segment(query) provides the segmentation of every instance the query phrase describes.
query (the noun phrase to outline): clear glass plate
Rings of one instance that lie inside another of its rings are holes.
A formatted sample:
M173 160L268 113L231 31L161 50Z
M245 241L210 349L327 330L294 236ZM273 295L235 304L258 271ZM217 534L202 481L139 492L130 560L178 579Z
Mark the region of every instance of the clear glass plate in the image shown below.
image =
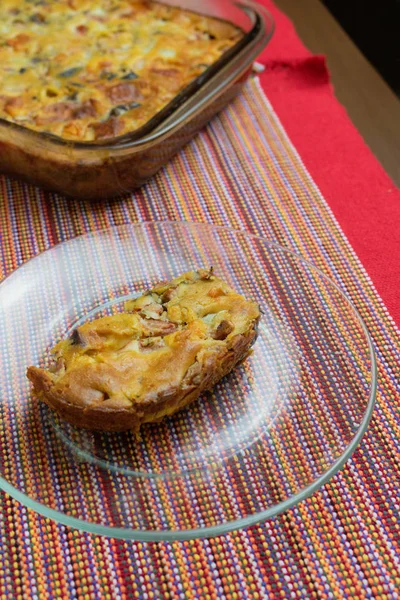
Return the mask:
M0 487L27 506L62 523L101 535L142 540L186 539L216 535L270 518L306 498L337 472L356 447L369 422L375 399L376 367L370 336L356 309L333 282L307 261L271 241L236 230L180 221L126 225L84 235L54 247L17 269L0 285L0 336L3 344L0 359ZM83 321L119 311L125 299L134 297L161 280L170 279L190 269L210 266L235 289L258 302L262 311L259 334L250 357L197 402L161 423L142 426L140 435L98 433L77 429L63 422L32 395L25 369L30 365L48 365L50 348Z

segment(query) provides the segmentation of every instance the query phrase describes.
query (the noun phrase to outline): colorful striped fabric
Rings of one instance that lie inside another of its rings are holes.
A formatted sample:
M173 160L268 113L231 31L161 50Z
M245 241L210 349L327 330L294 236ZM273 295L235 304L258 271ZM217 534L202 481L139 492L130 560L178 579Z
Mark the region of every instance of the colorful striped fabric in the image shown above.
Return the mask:
M244 93L147 185L133 194L105 202L75 202L5 178L0 178L0 242L2 278L34 255L78 234L119 224L150 220L188 220L230 226L266 236L303 255L333 279L358 308L373 337L378 357L379 379L378 403L370 426L358 449L340 472L311 498L268 522L216 538L183 542L142 543L104 538L69 529L35 514L2 492L0 496L0 598L124 598L234 598L398 598L400 586L399 483L399 457L400 420L398 411L400 344L399 333L326 204L310 178L255 80L247 85Z

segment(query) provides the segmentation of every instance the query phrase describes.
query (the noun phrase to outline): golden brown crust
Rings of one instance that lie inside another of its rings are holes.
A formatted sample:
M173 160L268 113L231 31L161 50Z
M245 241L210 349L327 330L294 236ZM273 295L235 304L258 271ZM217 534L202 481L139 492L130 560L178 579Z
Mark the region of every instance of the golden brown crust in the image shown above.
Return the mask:
M173 281L157 286L142 296L125 304L128 312L96 320L80 327L72 336L55 347L57 362L52 372L31 366L26 373L33 384L34 392L64 419L77 426L92 429L113 431L138 430L143 423L157 421L183 408L198 398L205 390L209 390L240 361L244 358L255 339L259 313L258 305L237 294L223 282L206 271L188 272Z
M20 0L1 0L0 6L0 117L37 131L50 133L66 139L88 141L113 137L134 131L146 123L180 92L220 58L227 49L235 45L243 33L231 24L155 1L127 0L54 0L50 2L25 2L22 9Z

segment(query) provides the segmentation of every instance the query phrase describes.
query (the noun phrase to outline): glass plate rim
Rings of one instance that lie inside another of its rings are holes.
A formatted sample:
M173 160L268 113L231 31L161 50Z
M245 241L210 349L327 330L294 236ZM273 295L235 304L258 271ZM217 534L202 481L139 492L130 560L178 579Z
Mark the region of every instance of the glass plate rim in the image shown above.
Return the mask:
M27 508L58 523L84 532L111 538L149 542L202 539L221 535L261 523L286 511L309 497L331 479L341 468L357 448L369 425L376 402L377 378L377 368L376 355L372 339L368 329L355 305L334 281L313 263L296 252L264 236L251 233L246 230L187 220L146 220L135 223L126 223L98 229L71 237L37 254L21 264L0 282L0 288L18 271L42 255L80 238L91 238L111 230L120 230L124 228L139 229L147 225L166 225L193 226L205 229L228 231L262 241L268 246L276 248L295 257L300 262L315 271L325 280L334 287L348 304L359 322L367 340L371 363L370 374L371 378L370 391L366 410L358 430L345 450L329 469L307 486L295 494L267 509L242 518L209 527L180 530L168 530L150 531L101 525L66 515L37 501L20 491L4 479L0 472L0 488Z

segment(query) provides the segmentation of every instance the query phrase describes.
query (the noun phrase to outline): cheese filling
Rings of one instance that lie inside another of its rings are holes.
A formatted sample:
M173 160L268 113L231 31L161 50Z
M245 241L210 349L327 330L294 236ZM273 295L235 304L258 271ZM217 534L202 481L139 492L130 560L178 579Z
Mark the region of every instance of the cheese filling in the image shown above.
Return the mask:
M133 131L145 124L191 82L203 72L240 39L242 32L229 23L149 0L103 0L99 8L97 0L30 0L22 3L18 0L3 0L0 4L0 117L37 131L50 133L66 139L88 141L114 137Z

